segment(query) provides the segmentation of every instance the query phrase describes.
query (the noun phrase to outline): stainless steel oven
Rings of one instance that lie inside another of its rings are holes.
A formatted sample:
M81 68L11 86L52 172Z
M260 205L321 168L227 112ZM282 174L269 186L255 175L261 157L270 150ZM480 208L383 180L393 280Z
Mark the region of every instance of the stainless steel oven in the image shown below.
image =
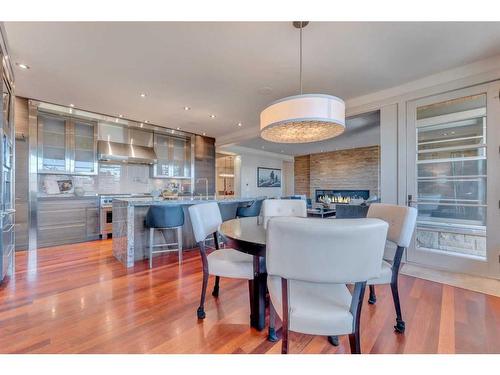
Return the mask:
M113 227L112 222L113 224L112 203L114 198L140 197L146 197L151 195L145 194L114 194L112 195L100 195L100 234L102 239L108 238L112 233Z
M112 202L114 198L121 197L126 197L126 195L100 195L100 234L103 239L108 238L108 236L112 234Z

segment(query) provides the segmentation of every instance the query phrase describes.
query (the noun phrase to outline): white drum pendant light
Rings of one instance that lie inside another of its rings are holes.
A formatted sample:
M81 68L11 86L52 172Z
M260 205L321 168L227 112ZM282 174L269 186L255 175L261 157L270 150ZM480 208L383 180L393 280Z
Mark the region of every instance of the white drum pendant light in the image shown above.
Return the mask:
M320 141L335 137L343 133L345 129L345 104L343 100L335 96L320 94L302 94L302 28L306 26L309 22L294 22L293 25L300 30L300 95L287 97L273 103L263 110L260 117L261 137L266 140L279 143L303 143Z

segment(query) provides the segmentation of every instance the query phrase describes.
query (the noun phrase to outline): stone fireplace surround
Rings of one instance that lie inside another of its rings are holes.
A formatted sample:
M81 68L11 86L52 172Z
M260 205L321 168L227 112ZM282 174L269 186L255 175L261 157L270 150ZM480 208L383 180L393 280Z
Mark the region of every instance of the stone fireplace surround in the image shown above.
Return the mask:
M294 194L304 194L314 202L315 200L315 190L369 190L371 196L380 196L380 149L378 145L372 146L349 149L297 156L295 157L294 168Z

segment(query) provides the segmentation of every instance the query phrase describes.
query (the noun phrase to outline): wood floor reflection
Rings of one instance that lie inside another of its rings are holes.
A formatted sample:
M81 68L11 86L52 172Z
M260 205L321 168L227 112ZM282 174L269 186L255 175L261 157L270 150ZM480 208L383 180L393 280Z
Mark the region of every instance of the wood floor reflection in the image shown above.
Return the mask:
M198 251L185 252L184 263L179 267L176 254L167 254L155 260L153 270L149 269L146 261L137 264L134 269L127 270L112 257L112 240L105 240L39 250L36 260L36 267L31 266L28 272L28 256L25 252L16 254L17 272L15 277L0 287L0 353L280 353L280 343L271 343L266 340L266 331L259 332L249 327L248 285L246 281L222 279L220 297L216 299L208 295L206 307L207 318L202 322L197 321L196 314L201 284L201 266ZM407 329L404 335L393 333L394 313L389 287L377 287L377 305L364 304L362 320L362 352L367 353L500 353L500 298L457 288L407 276L400 276L400 290ZM291 333L290 353L350 353L346 337L342 337L340 347L332 347L325 338Z

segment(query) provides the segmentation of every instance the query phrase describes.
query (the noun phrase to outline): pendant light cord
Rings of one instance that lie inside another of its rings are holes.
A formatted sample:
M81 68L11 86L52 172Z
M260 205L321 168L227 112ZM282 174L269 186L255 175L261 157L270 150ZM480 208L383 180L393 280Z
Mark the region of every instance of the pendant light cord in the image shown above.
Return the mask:
M302 75L302 32L303 26L301 22L300 33L300 46L299 50L300 56L300 66L299 70L300 88L300 92L301 96L303 94Z

